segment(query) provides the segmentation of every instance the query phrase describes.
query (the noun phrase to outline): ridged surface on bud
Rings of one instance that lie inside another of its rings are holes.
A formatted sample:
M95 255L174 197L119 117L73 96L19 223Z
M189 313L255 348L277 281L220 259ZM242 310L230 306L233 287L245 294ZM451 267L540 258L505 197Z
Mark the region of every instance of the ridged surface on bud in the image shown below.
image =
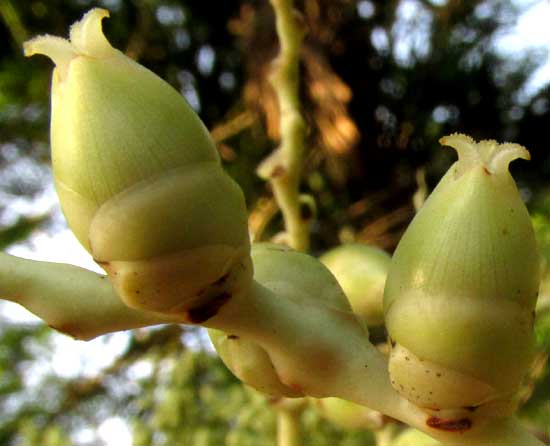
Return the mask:
M241 190L222 169L216 148L205 127L180 94L156 75L111 46L102 32L101 21L109 13L102 9L93 9L71 27L69 40L46 35L34 38L25 44L25 55L44 54L56 62L52 83L52 100L51 137L54 178L63 211L71 228L81 243L107 271L119 295L131 307L164 312L181 312L201 303L199 294L206 295L211 284L217 283L216 292L220 291L220 280L238 274L240 284L250 281L249 246L244 198Z
M430 409L454 409L485 407L494 413L512 411L514 395L531 360L533 351L533 317L539 282L539 257L530 218L508 169L509 162L517 158L530 159L527 150L516 144L498 144L494 141L475 142L467 136L455 134L441 139L441 143L457 150L460 158L448 171L416 216L397 247L386 282L384 307L387 327L393 346L390 362L390 373L394 387L416 405Z
M322 305L350 313L351 308L336 280L324 266L315 258L279 245L265 243L253 244L251 255L254 267L254 279L276 295L315 305ZM209 329L209 334L214 346L225 364L240 380L260 391L275 396L298 397L303 395L302 391L287 386L278 374L267 352L254 341L217 330Z
M354 312L366 322L368 326L377 326L384 324L383 303L384 287L387 273L391 260L390 255L378 248L358 243L351 243L338 246L323 254L320 259L334 275L348 298Z

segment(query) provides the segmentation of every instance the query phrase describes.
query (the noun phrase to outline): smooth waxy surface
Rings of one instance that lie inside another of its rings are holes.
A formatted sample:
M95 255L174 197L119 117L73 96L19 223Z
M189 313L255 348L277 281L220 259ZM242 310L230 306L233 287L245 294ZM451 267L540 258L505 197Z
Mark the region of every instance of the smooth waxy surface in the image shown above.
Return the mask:
M246 210L243 193L238 186L222 169L216 148L205 127L180 94L164 81L111 46L103 34L100 21L109 14L101 9L93 9L71 28L69 40L51 36L40 36L24 44L26 55L45 54L57 64L53 74L51 136L54 177L63 212L77 238L107 272L116 292L127 305L137 309L182 315L198 307L201 320L204 316L203 306L218 297L244 291L250 284L251 278ZM189 316L192 323L198 317Z
M395 252L385 289L385 311L387 327L391 338L418 357L483 382L495 390L494 398L514 393L531 359L533 350L532 314L538 291L539 257L529 216L507 167L513 157L527 157L525 149L515 145L498 145L490 140L477 145L464 135L453 135L441 141L458 149L460 159L449 170L410 225ZM478 392L472 392L471 406L478 403ZM467 395L469 391L465 381L464 391ZM413 384L402 382L407 388Z
M62 207L71 227L82 244L89 249L88 242L89 223L98 208L112 197L141 181L157 177L174 168L208 162L220 165L217 151L205 127L180 94L164 81L111 46L103 34L100 21L109 14L101 9L93 9L71 28L70 41L48 35L35 38L25 44L26 55L45 54L57 64L53 76L51 106L52 110L51 129L52 157L55 180Z
M312 257L279 245L265 243L253 245L251 255L254 268L254 279L272 293L275 298L287 298L305 305L324 306L351 314L351 309L337 282L324 265ZM290 397L303 396L302 389L285 384L266 350L253 340L217 330L209 330L210 337L221 358L230 370L245 383L267 394ZM311 350L308 354L314 354Z
M383 324L384 320L383 309L383 297L385 281L391 258L386 252L378 248L357 243L338 246L324 254L319 258L335 276L346 295L355 313L359 316L370 326L377 326Z

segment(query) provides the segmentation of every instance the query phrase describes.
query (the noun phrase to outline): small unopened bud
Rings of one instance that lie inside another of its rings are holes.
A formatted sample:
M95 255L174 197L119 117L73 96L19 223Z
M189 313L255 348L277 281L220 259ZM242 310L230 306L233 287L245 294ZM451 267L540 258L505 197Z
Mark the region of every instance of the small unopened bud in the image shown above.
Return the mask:
M324 254L319 258L335 276L351 304L353 311L365 321L370 328L384 324L383 301L384 285L391 258L386 252L378 248L357 243L340 245Z

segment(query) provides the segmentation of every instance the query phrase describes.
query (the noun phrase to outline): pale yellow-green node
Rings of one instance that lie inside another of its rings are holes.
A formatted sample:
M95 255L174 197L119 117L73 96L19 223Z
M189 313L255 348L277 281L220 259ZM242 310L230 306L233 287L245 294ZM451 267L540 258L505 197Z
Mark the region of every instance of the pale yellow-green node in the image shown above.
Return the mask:
M304 396L300 392L292 389L281 382L271 361L266 351L254 341L249 340L214 329L208 329L208 333L215 348L220 357L229 370L238 378L243 382L259 391L269 395L281 397L297 397Z
M204 125L179 93L156 75L111 46L102 32L101 21L109 12L94 8L71 28L69 40L51 36L38 36L25 44L25 55L44 54L55 62L52 85L51 143L54 178L62 209L72 230L82 244L105 269L118 294L127 305L144 310L183 314L216 298L221 294L241 292L250 284L251 277L246 209L242 192L236 183L223 171L216 148Z
M203 163L190 171L184 167L171 170L155 181L141 182L115 196L98 210L91 222L89 239L94 258L110 273L113 284L124 301L131 307L171 313L184 311L197 306L215 292L236 292L235 286L240 287L239 292L250 282L251 275L246 215L242 193L235 183L214 163ZM239 284L231 284L231 280L238 280Z
M351 308L335 279L322 263L315 258L279 245L264 243L252 245L251 255L254 271L254 280L273 293L274 299L279 296L301 302L304 306L311 305L324 306L351 314ZM276 369L267 351L253 340L215 330L208 330L213 344L228 368L241 380L252 387L270 395L292 397L304 396L301 390L287 385Z
M368 326L376 326L384 324L383 303L384 284L391 259L389 254L379 248L358 243L349 243L334 248L325 253L320 257L320 261L325 264L335 277L345 293L352 307L353 311L365 321Z
M509 162L516 158L528 158L528 153L522 146L485 141L478 143L463 135L452 135L441 140L443 144L456 148L460 159L452 166L415 217L396 249L386 282L384 302L387 329L393 342L415 355L420 360L435 364L429 373L438 373L437 366L456 372L455 378L464 374L464 394L458 401L465 406L488 404L491 400L512 399L531 360L533 352L533 313L539 285L539 257L530 218L508 169ZM405 364L402 355L395 355L390 369L396 390L403 392L400 387L429 389L423 383L415 386L414 373L399 373L397 363ZM434 400L430 407L435 408L452 405L443 395L443 391L434 384L433 392L442 396L438 401ZM427 406L426 394L412 399ZM485 395L484 385L495 390L492 396ZM452 387L452 395L457 395L458 387ZM472 381L484 384L472 386Z
M421 359L398 343L391 349L389 368L390 374L394 384L398 386L401 394L406 395L408 400L420 407L439 409L448 409L470 407L477 407L493 399L496 392L491 386L469 375L440 365L429 360ZM467 388L467 393L463 390Z
M321 416L337 426L344 429L363 430L378 430L384 425L384 416L379 412L358 404L338 398L332 397L327 398L317 399L310 398L313 406Z

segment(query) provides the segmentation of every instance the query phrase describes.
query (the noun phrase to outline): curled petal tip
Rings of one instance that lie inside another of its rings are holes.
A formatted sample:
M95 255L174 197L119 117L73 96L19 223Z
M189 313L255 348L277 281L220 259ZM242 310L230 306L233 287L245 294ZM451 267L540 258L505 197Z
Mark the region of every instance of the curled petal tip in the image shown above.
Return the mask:
M499 144L496 140L482 140L476 143L471 137L463 134L456 133L451 135L443 137L439 140L440 144L455 148L459 157L459 170L463 172L476 165L482 165L492 173L502 172L506 170L510 162L519 158L530 160L530 153L522 146L518 144L510 143Z
M460 133L457 132L450 135L445 136L439 139L440 144L447 146L451 146L452 143L458 142L466 144L475 144L475 141L470 136Z
M59 37L48 35L41 35L23 43L24 54L27 58L37 54L41 54L50 58L55 64L62 77L66 74L70 61L78 55L74 48L68 40Z
M103 33L102 26L102 19L110 16L109 11L101 8L94 8L85 14L81 20L72 25L70 32L70 39L71 43L79 53L93 57L107 57L111 55L116 51L110 44Z
M488 166L491 171L501 171L507 169L510 163L517 159L531 160L530 152L524 147L518 144L510 143L506 143L498 146L498 148L493 155L487 162Z
M479 162L480 158L478 150L477 150L475 141L470 137L466 135L458 133L456 133L443 137L439 140L440 144L454 148L457 151L460 165L466 169L471 166Z

